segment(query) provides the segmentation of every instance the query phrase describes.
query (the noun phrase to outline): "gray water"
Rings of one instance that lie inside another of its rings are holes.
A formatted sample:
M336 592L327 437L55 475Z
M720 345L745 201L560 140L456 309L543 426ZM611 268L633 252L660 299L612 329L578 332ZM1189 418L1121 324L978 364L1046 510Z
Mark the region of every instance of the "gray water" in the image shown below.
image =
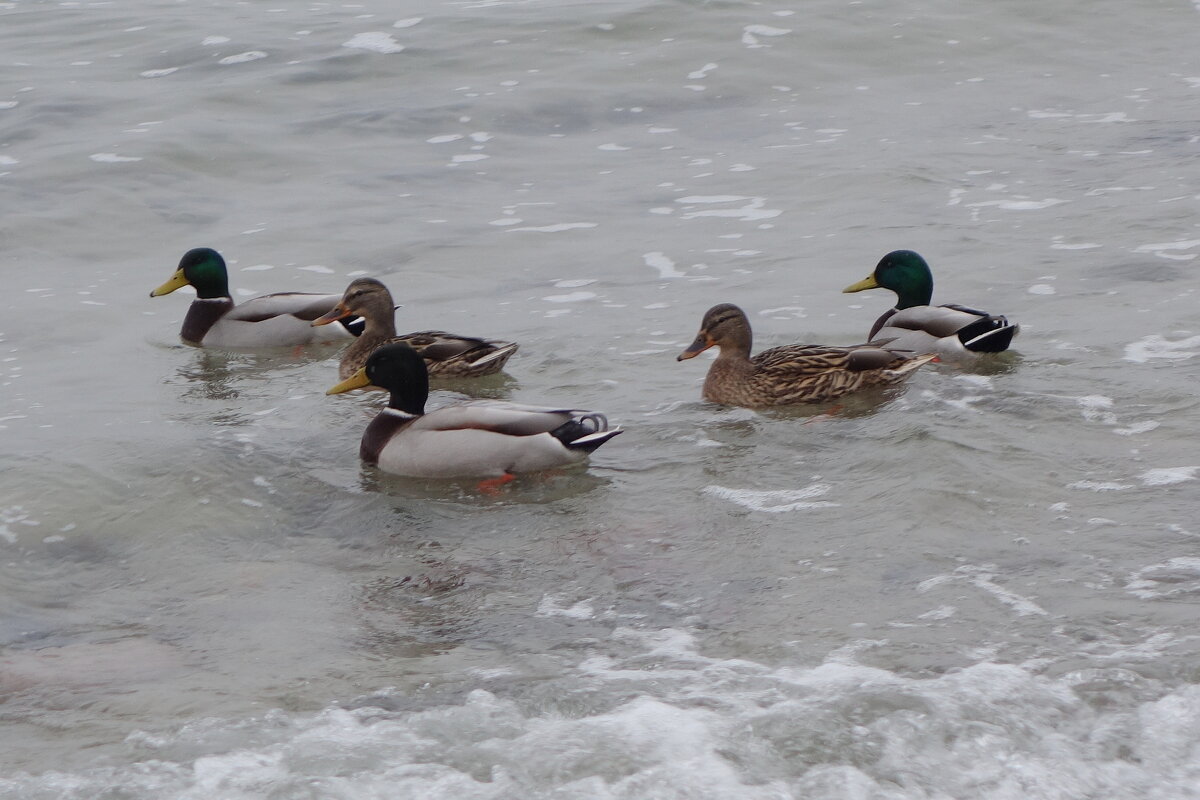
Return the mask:
M7 798L1174 798L1200 797L1200 536L1198 212L1199 9L1189 2L605 2L130 2L0 3L0 261L4 288L0 343L0 796ZM437 388L432 405L471 395L593 406L627 429L582 470L524 477L489 497L471 484L389 479L359 464L357 439L381 398L322 394L336 379L336 349L229 354L182 346L177 334L189 297L146 297L195 245L223 251L237 299L284 289L339 293L353 276L374 275L392 287L404 330L436 327L521 342L505 376ZM792 342L856 343L893 296L839 293L894 248L918 249L935 269L935 298L1004 313L1023 326L1013 352L970 368L926 366L904 387L825 407L755 412L700 401L706 358L675 363L709 305L734 301L749 311L759 348Z

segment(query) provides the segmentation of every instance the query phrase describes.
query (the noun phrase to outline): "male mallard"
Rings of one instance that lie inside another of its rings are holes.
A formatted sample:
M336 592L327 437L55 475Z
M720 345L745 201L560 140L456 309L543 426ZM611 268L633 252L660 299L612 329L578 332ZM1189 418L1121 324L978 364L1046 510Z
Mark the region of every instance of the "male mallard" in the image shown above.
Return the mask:
M958 305L931 306L933 278L926 261L917 253L909 250L898 250L887 254L881 259L871 276L845 288L843 292L850 293L881 287L894 291L898 299L896 305L877 319L869 335L869 340L890 340L886 346L892 349L934 353L947 360L967 361L980 354L1001 352L1007 349L1019 329L1018 325L1009 323L1005 317Z
M370 422L361 440L359 457L387 472L412 477L490 477L502 482L512 479L512 473L543 470L584 461L590 452L621 432L620 428L609 429L605 415L593 411L521 405L494 401L473 401L424 412L428 394L428 375L424 359L408 345L398 343L381 346L354 375L329 389L327 395L376 384L390 392L389 406Z
M439 331L426 331L397 336L394 321L394 306L391 294L384 284L372 278L360 278L352 282L334 308L310 324L321 326L337 320L356 317L363 319L365 326L362 335L342 353L339 368L339 378L346 379L364 366L370 354L384 343L403 343L409 345L423 357L430 375L436 377L478 377L499 372L519 346L515 343L466 337Z
M336 295L290 292L276 293L253 298L235 307L229 292L226 262L218 252L210 248L195 248L184 254L174 275L150 293L151 297L166 295L186 285L193 285L197 294L185 317L180 334L182 339L193 344L229 348L289 346L346 339L356 334L354 322L319 331L312 328L310 322L332 309L340 298Z
M920 366L934 359L935 355L898 353L882 346L862 345L843 347L816 345L788 345L769 349L751 357L752 333L748 319L740 308L731 304L720 304L708 310L703 318L699 333L691 345L678 356L677 360L689 359L714 345L721 349L710 367L703 388L703 397L713 402L748 407L761 407L825 401L859 389L900 383Z

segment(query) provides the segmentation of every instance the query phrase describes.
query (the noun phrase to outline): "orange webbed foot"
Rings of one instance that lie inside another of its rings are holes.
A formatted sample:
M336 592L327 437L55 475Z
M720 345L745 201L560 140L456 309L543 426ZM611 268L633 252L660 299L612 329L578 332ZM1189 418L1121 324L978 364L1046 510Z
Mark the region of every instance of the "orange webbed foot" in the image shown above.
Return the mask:
M828 411L810 418L803 423L807 425L814 422L831 418L835 416L839 413L844 410L844 404L839 403L832 406Z
M503 475L483 480L478 484L477 488L480 493L492 496L499 495L501 487L511 481L515 480L515 475L508 473L504 473Z

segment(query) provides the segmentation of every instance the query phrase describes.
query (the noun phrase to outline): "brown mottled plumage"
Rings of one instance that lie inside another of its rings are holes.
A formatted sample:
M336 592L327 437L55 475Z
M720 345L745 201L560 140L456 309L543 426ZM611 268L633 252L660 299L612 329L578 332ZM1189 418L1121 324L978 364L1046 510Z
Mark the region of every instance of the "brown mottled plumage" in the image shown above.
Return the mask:
M751 357L752 333L746 314L734 304L719 304L705 314L697 338L676 360L688 359L713 346L721 348L719 354L710 367L703 388L703 397L713 402L752 408L826 401L859 389L900 383L922 365L934 359L935 355L898 353L877 345L842 347L818 345L789 345L769 349Z
M514 343L461 336L440 331L424 331L397 336L394 321L394 305L390 292L382 282L369 278L361 278L351 282L335 309L311 324L323 325L338 319L355 316L362 317L365 322L365 330L342 354L339 367L339 378L346 379L364 366L371 353L386 343L405 343L423 357L430 377L479 377L499 372L519 346Z

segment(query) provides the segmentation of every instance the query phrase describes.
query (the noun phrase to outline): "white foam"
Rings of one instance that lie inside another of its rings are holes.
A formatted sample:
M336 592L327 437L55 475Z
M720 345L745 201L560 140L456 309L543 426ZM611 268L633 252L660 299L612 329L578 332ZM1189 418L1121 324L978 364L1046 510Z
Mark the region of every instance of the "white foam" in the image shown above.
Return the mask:
M385 54L399 53L404 50L404 46L400 44L388 33L377 31L359 33L341 45L346 48L363 50Z
M643 254L644 263L648 266L658 270L660 279L686 277L686 273L680 271L675 268L675 262L663 253L659 251L656 251Z
M143 71L139 73L141 77L148 78L154 78L163 77L174 73L178 71L179 67L168 68Z
M437 687L417 693L388 689L313 713L273 711L237 719L202 718L165 731L134 731L126 739L132 762L86 768L76 772L9 773L0 778L0 794L16 796L70 796L193 797L329 796L491 800L522 797L611 800L649 797L778 800L782 798L963 798L1191 797L1200 779L1200 686L1149 679L1123 666L1091 666L1056 676L1031 667L985 661L946 671L890 671L858 662L881 642L853 640L815 665L774 666L745 659L707 657L690 631L615 628L609 641L588 641L593 652L556 686L554 676L517 674L524 689L535 676L544 686L543 695L510 697L481 687L438 701ZM583 620L588 602L549 596L538 606L547 616ZM1159 564L1134 580L1152 580L1159 568L1192 587L1200 580L1200 562ZM1161 651L1179 642L1160 635L1126 648L1123 661ZM474 669L472 682L505 686L515 677L512 669ZM954 606L940 606L923 617L933 626L956 613Z
M1131 436L1145 433L1160 427L1161 423L1151 420L1145 420L1133 423L1123 428L1118 428L1113 430L1114 434L1126 436Z
M392 27L400 29L412 27L423 21L423 18L419 17L413 17L399 20L394 23Z
M205 37L201 42L201 46L213 46L227 43L231 41L229 37L217 35Z
M742 43L751 48L770 47L759 42L758 36L770 37L782 36L791 33L791 29L780 28L759 24L754 24L743 27Z
M554 233L578 229L596 228L598 223L582 222L577 223L562 223L544 226L515 228L511 228L508 232L531 232Z
M445 134L441 135L435 136L425 140L429 143L446 143L460 140L464 137L460 134Z
M801 489L789 490L760 490L736 489L713 485L703 488L704 494L726 500L754 511L770 513L780 513L801 510L836 507L841 504L827 501L816 501L809 499L825 495L832 489L831 485L817 483Z
M1155 334L1147 336L1140 340L1126 345L1124 359L1139 363L1144 363L1152 359L1161 359L1178 360L1192 358L1200 351L1191 348L1200 348L1200 335L1194 336L1179 340L1171 341L1160 335Z
M472 154L462 154L454 155L451 159L451 163L466 163L478 161L486 159L490 157L489 155L478 153L474 153Z
M935 576L921 581L917 586L917 591L924 593L944 585L964 583L976 587L991 595L1019 616L1044 615L1048 613L1032 600L996 583L995 579L997 570L994 564L964 565L955 569L953 573Z
M1163 563L1147 566L1133 573L1126 582L1126 591L1144 599L1164 599L1174 597L1200 595L1200 558L1192 557L1175 557Z
M544 301L558 303L567 303L580 302L596 298L597 294L593 292L582 291L557 295L546 296L542 298Z
M1119 491L1132 488L1130 484L1108 481L1102 481L1082 480L1067 485L1067 488L1097 492Z
M334 270L328 267L321 265L309 265L298 268L302 270L322 274L335 274Z
M1015 210L1019 211L1040 210L1064 203L1067 201L1051 198L1041 200L1030 200L1026 199L985 201L966 204L970 208L995 207L1005 210Z
M569 606L564 606L562 595L545 595L540 601L536 612L538 616L547 617L560 616L575 619L590 619L596 616L591 600L581 600Z
M32 518L23 506L15 505L0 509L0 539L14 545L18 540L18 534L10 529L8 525L16 525L37 526L41 523Z
M1181 466L1183 467L1157 468L1148 470L1140 476L1145 486L1158 486L1171 485L1195 479L1200 471L1200 466Z
M135 162L143 160L139 157L131 157L123 156L113 153L98 153L88 156L92 161L102 163L112 163Z
M1028 293L1038 295L1052 295L1056 293L1056 290L1054 286L1047 284L1034 284L1027 289Z
M1135 248L1134 252L1140 253L1149 252L1162 257L1168 257L1168 253L1172 251L1188 250L1193 249L1200 245L1200 239L1194 239L1192 240L1181 240L1172 242L1154 243L1142 245ZM1189 254L1186 258L1194 258L1195 254Z
M1116 424L1117 419L1115 413L1110 411L1114 404L1112 398L1099 395L1076 397L1076 402L1082 409L1082 415L1085 420L1110 425Z
M230 65L251 62L269 57L267 53L260 51L248 51L235 55L222 58L217 62L222 65Z
M675 199L676 203L688 205L743 203L745 204L734 208L700 210L687 212L681 215L684 220L702 217L722 217L735 218L744 221L755 221L774 218L782 214L781 210L763 208L766 203L765 198L730 195L717 195L715 196L691 196Z

